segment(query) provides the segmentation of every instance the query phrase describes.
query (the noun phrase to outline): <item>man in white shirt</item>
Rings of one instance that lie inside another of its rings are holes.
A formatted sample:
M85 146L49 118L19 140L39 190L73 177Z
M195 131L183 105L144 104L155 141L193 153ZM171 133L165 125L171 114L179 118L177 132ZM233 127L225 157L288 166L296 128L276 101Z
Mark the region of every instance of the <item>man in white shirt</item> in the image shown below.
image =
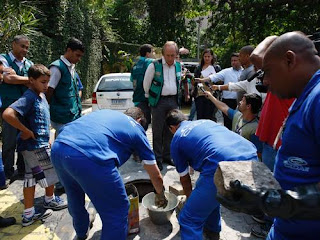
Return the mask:
M145 93L151 107L153 139L153 148L159 169L162 170L162 162L172 163L170 152L170 146L172 138L172 134L166 126L165 128L165 117L168 112L173 109L178 109L178 92L181 79L181 64L175 60L178 53L178 48L176 43L172 41L167 41L163 47L162 52L162 58L156 60L151 64L148 67L146 71L143 84Z
M196 81L203 82L208 82L210 81L214 83L221 82L225 83L223 84L229 84L227 83L234 82L232 83L238 82L240 76L243 69L239 60L239 54L234 52L231 56L231 67L229 68L224 69L217 73L209 75L208 77L200 79L198 78L197 77ZM223 91L223 93L222 102L223 102L228 105L231 109L236 109L237 105L237 93L228 91ZM224 126L231 130L232 128L232 122L225 114L223 115L224 119Z
M50 70L51 74L46 95L48 102L50 105L50 113L51 125L56 131L56 136L58 135L60 130L64 125L81 117L82 106L81 105L81 100L79 94L77 74L75 70L75 64L79 62L84 53L84 46L82 42L75 38L71 38L67 44L65 53L57 60L50 64ZM60 183L56 183L56 191L63 193L64 189Z

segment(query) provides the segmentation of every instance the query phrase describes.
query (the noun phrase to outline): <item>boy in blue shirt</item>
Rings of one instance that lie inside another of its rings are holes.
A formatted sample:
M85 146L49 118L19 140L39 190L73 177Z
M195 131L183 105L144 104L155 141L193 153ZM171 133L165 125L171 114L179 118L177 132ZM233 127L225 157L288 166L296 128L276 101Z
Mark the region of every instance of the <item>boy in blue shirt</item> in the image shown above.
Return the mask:
M24 184L24 201L25 209L23 213L22 225L25 226L31 225L34 221L47 218L52 214L52 211L36 212L34 206L34 196L36 183L45 188L45 197L43 206L47 209L60 210L66 208L67 204L53 193L54 189L54 184L59 180L50 161L49 136L50 132L49 128L50 122L50 116L48 103L44 94L47 91L50 72L46 67L40 64L35 64L28 71L30 86L28 90L24 93L22 97L8 107L3 114L3 119L11 125L21 131L18 138L17 150L23 154L26 168Z

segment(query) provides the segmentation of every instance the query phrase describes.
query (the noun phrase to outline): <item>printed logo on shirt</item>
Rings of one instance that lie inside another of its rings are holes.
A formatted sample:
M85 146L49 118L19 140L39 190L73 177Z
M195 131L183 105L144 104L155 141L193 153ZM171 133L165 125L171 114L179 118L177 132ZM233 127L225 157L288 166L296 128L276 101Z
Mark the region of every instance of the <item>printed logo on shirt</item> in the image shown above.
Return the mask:
M309 172L310 167L306 166L308 165L306 161L301 158L295 157L291 157L287 159L289 160L285 160L283 164L284 164L285 167L296 170L305 172Z
M197 120L199 121L195 121L189 124L181 130L181 137L185 137L191 132L193 128L209 120Z

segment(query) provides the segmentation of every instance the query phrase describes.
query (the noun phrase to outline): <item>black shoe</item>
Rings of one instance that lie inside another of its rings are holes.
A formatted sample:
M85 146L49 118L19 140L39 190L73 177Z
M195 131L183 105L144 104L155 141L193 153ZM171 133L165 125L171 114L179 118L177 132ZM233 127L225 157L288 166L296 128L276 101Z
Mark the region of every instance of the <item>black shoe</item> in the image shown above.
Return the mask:
M7 180L5 184L6 185L0 186L0 190L4 190L8 188L9 184L8 182L7 184Z
M264 224L260 225L256 225L251 228L251 234L258 238L266 239L268 235L269 231L271 227L269 224Z
M160 171L164 170L163 169L163 167L162 162L158 161L157 160L157 164Z
M56 186L54 193L57 195L61 195L65 193L65 188L63 187L57 188Z
M10 226L15 224L16 223L16 219L14 217L10 217L6 218L0 217L0 226L1 228Z

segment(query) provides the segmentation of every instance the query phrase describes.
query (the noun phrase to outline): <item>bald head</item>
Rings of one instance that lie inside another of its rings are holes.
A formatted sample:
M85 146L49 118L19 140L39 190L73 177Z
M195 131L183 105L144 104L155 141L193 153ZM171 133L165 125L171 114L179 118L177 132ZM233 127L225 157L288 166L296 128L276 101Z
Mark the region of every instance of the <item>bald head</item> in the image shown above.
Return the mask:
M266 51L273 41L279 37L276 36L268 36L260 43L258 45L253 51L250 56L250 59L251 61L257 69L261 69L262 67L262 62Z
M285 98L299 97L307 84L316 71L320 68L320 58L316 54L317 52L312 41L307 38L302 32L290 32L282 35L274 40L266 49L263 61L263 69L265 73L264 78L264 82L269 85L269 89L280 97Z
M310 39L306 37L306 35L301 32L288 32L275 39L267 50L265 56L266 57L282 57L287 51L291 51L295 53L296 54L301 54L305 55L307 61L308 60L312 60L313 58L317 53L317 51L313 43Z

